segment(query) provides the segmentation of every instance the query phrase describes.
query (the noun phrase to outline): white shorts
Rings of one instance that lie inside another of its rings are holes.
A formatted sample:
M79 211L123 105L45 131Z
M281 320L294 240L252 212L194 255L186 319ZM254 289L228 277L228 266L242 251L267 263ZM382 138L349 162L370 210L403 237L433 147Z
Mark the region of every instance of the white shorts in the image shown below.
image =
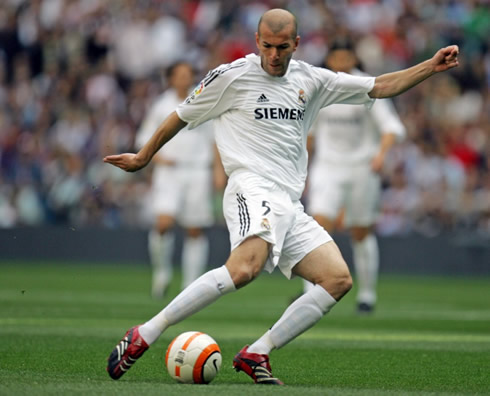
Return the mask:
M332 240L329 234L311 217L306 214L300 201L292 201L289 195L276 184L257 175L247 172L239 172L231 175L224 196L223 204L224 214L230 235L231 249L235 249L246 239L252 236L258 236L272 245L271 254L264 268L271 273L277 265L282 273L289 279L292 275L292 268L309 253L321 245Z
M211 170L206 167L202 168L186 167L166 167L160 166L154 170L152 185L152 201L153 213L156 215L168 215L174 217L179 224L185 227L206 227L213 224L212 195L212 177Z
M381 183L379 175L371 171L370 166L366 164L353 166L340 166L329 164L313 164L309 173L309 184L307 208L312 215L322 215L334 220L344 207L345 215L344 222L347 227L358 226L369 226L374 224L378 215L381 190Z

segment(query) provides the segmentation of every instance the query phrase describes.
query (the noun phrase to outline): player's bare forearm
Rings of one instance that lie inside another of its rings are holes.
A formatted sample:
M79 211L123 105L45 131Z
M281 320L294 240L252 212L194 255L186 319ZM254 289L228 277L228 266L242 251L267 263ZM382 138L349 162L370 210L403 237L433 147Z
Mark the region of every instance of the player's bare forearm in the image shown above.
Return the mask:
M180 119L175 111L167 117L157 129L153 135L150 139L141 149L138 153L137 156L141 158L141 160L145 162L145 165L152 159L155 154L160 148L174 137L180 130L186 126L186 123Z
M161 124L150 139L141 149L138 153L127 153L116 155L107 156L104 158L104 162L114 165L128 172L134 172L146 166L150 161L158 150L179 132L182 128L186 127L186 123L179 118L176 112L172 112Z
M380 153L385 154L390 150L392 146L396 143L398 135L394 133L386 133L381 137L380 148Z
M376 77L375 84L369 96L373 98L384 98L396 96L402 93L423 81L432 75L439 72L445 71L458 66L458 57L459 51L458 46L454 45L440 49L431 59L429 59L414 66L397 72L389 73Z
M393 133L384 133L381 139L380 147L378 152L371 162L371 167L374 172L380 172L383 168L385 157L387 153L395 143L397 139L397 135Z
M225 172L217 146L215 143L214 147L213 170L213 175L214 187L216 191L224 191L227 181L227 176Z

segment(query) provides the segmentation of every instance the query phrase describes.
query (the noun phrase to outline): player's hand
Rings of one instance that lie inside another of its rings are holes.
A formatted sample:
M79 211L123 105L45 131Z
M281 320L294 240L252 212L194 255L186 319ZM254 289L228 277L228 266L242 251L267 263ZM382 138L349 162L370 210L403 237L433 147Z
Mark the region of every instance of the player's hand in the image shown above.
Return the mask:
M459 49L457 45L453 45L441 49L433 56L432 61L435 72L442 72L458 66L459 64L458 59Z
M379 153L372 159L371 164L371 170L376 173L380 173L383 167L384 163L384 155L381 153Z
M106 163L108 163L120 168L125 171L129 172L133 172L137 171L142 168L147 164L138 157L137 154L129 153L125 153L123 154L106 156L103 160Z

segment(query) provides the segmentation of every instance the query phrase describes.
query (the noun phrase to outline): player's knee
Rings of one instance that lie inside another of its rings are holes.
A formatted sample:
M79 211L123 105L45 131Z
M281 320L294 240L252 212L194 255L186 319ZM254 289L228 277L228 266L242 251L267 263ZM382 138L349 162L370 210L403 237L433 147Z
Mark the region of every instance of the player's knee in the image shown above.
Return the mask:
M349 292L352 288L353 284L353 280L349 272L347 272L339 276L339 277L337 281L339 291L342 293L342 296Z
M257 258L254 254L250 254L237 260L235 259L229 260L226 265L229 271L236 288L240 288L246 285L255 279L260 273L262 269L262 266Z
M161 235L163 235L169 231L170 227L157 225L155 228L157 232Z
M229 272L234 283L236 288L240 288L246 285L255 279L259 274L260 270L251 265L243 265L236 268Z
M332 233L334 230L335 226L334 221L322 215L315 215L314 218L320 226L324 228L327 232Z
M246 240L239 246L233 250L226 264L225 264L237 289L238 288L242 287L254 280L261 272L266 262L269 252L269 244L258 237L253 237Z
M193 238L197 238L203 235L203 230L200 228L193 227L191 228L187 228L186 232L188 237Z
M370 227L354 227L351 229L351 233L352 239L356 242L361 242L372 232L372 228Z
M174 225L175 221L174 219L168 216L159 216L156 221L155 223L155 227L156 231L162 235L169 231Z
M346 294L350 291L353 285L353 281L349 271L347 270L345 271L339 272L334 275L330 274L330 275L326 277L324 281L318 282L332 297L338 301Z

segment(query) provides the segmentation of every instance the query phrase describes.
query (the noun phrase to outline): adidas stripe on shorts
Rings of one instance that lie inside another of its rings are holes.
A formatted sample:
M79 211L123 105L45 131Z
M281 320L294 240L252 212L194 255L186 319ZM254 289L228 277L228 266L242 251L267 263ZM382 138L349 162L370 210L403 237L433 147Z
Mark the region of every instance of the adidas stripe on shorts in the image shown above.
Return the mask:
M321 245L332 240L331 236L311 217L306 214L300 201L292 201L289 195L274 182L247 171L236 171L231 176L224 194L223 207L225 217L230 235L231 250L239 246L245 239L255 235L272 244L271 254L264 269L271 273L277 265L281 271L287 278L291 278L293 267L309 253Z

